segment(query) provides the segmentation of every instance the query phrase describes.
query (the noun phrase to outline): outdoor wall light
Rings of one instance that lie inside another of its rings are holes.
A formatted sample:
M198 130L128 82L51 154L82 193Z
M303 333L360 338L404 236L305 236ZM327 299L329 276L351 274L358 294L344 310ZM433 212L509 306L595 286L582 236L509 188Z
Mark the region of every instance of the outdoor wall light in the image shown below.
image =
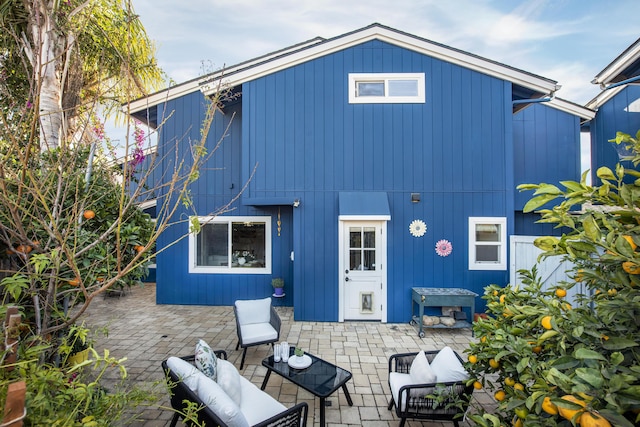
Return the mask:
M411 202L413 203L419 203L421 198L420 193L411 193Z
M295 199L293 203L293 207L296 208L300 206L300 199Z

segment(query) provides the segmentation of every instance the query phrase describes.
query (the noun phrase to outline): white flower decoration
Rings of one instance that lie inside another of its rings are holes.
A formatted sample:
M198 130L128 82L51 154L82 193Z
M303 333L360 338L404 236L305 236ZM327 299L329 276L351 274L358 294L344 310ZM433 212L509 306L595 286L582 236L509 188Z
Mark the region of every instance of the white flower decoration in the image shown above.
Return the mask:
M421 237L426 233L427 229L426 223L424 221L420 220L413 220L409 226L409 230L412 236L417 237Z

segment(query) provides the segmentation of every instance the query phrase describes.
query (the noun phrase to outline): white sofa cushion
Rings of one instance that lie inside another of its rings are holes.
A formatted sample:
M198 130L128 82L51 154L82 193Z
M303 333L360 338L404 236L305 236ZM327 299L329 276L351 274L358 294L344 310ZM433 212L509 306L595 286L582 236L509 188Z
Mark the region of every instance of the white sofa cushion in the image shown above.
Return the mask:
M399 394L401 387L413 384L410 374L401 373L395 372L390 372L389 377L389 382L391 391L395 404L399 406ZM400 408L401 412L405 410L408 397L408 393L405 391L403 394L402 404Z
M271 298L267 296L267 298L255 300L239 300L235 301L235 306L239 324L244 325L266 323L270 323L271 313Z
M217 383L203 374L199 379L197 395L203 403L209 407L224 423L231 427L248 427L254 423L249 424L240 408L224 391Z
M240 326L241 330L242 344L245 345L253 344L254 343L277 339L278 335L277 332L270 323L259 323L245 324Z
M233 364L220 358L217 362L217 383L234 402L240 406L242 397L241 392L240 374Z
M195 352L195 363L196 367L206 375L216 381L217 377L217 358L215 354L211 348L204 340L200 339L196 345Z
M240 409L249 424L254 425L286 410L286 407L272 397L268 394L262 391L256 386L245 378L240 376L242 400L240 404Z
M438 383L463 381L468 379L469 375L468 374L454 352L450 347L446 346L438 352L438 353L431 362L431 369L437 374Z
M205 375L192 364L178 357L172 356L167 359L167 365L170 370L177 375L186 386L197 394L198 385L200 376L204 376Z
M416 356L413 361L410 368L409 373L411 377L413 384L428 384L437 382L437 377L429 364L428 360L424 351L420 351Z

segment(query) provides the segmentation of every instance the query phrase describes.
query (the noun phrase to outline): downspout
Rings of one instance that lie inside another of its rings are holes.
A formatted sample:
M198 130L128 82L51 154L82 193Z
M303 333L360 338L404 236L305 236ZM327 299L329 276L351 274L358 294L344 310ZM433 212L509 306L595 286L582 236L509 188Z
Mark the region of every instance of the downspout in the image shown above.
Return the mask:
M603 91L611 89L634 82L640 80L640 75L638 76L627 79L608 85L608 86L603 83L600 84L600 87ZM591 82L594 83L596 82Z
M542 98L533 98L527 99L513 100L512 103L513 105L524 104L533 103L537 103L548 102L554 99L555 95L554 95Z

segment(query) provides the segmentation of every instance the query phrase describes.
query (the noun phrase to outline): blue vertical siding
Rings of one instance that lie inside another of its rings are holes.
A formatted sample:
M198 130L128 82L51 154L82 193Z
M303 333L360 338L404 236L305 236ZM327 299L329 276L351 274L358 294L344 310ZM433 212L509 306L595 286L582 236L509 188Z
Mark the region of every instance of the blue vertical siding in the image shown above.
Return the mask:
M492 282L506 283L506 272L468 272L467 228L469 216L510 216L506 206L512 190L505 185L507 169L511 163L505 141L511 134L510 85L500 80L378 41L374 41L320 58L244 84L243 89L243 156L260 165L258 173L243 196L244 203L267 197L289 198L300 197L302 204L296 211L300 229L299 245L296 249L295 276L299 281L294 302L296 319L307 320L338 320L338 192L343 191L388 191L392 218L388 225L388 321L405 321L410 318L410 288L414 286L462 286L482 293L483 287ZM350 72L426 72L426 104L348 104L347 81ZM430 228L424 238L416 239L408 233L408 223L417 218L425 220ZM434 250L435 241L443 238L452 240L455 253L446 258L438 257ZM421 192L422 203L410 203L410 192Z
M293 268L289 255L292 249L292 206L258 208L244 205L237 201L229 207L234 215L247 215L270 216L272 225L272 275L210 274L189 274L187 258L188 250L188 239L183 238L188 232L188 224L184 219L194 213L181 207L174 216L176 223L162 233L157 243L160 252L157 256L157 302L171 304L232 305L235 300L240 299L265 297L272 294L271 277L284 277L286 296L278 304L291 305L294 293ZM208 159L200 170L200 177L190 188L195 210L199 216L218 214L240 191L249 177L253 164L247 163L248 173L241 169L242 111L239 104L224 109L224 113L218 112L210 128L207 140ZM170 117L163 126L157 153L163 159L163 171L170 175L173 171L176 157L186 165L191 165L189 142L200 139L201 128L206 110L206 99L199 93L194 93L168 102L165 108L165 115ZM279 237L276 222L279 209L283 226ZM267 156L268 150L263 150L262 158ZM161 206L162 197L157 206Z
M550 183L560 186L559 182L565 180L580 181L580 147L579 118L575 116L543 104L532 104L513 116L514 165L513 170L514 181L513 190L515 198L515 210L517 211L514 232L519 235L539 235L546 234L557 235L560 230L554 230L550 227L535 223L540 217L536 214L522 214L522 209L528 200L533 196L533 192L529 191L520 192L516 189L517 185L524 184Z
M338 196L341 191L383 191L388 195L391 218L387 225L387 321L408 322L411 316L411 288L416 286L463 287L481 294L488 283L507 284L507 271L468 271L468 217L473 216L507 217L510 230L529 229L529 218L513 214L523 204L513 187L518 183L571 178L574 169L552 159L552 148L562 160L576 154L579 144L577 119L534 107L512 116L511 83L379 41L368 42L242 84L242 100L216 116L206 145L212 150L227 128L223 142L200 171L200 178L190 189L199 215L212 214L234 197L256 170L245 191L231 207L234 215L270 215L272 222L273 275L189 274L186 258L188 242L185 238L158 255L157 302L161 303L231 305L235 299L264 297L271 294L270 277L284 277L286 297L278 303L293 306L296 320L337 321L339 285ZM426 100L425 104L348 104L348 73L373 73L425 72ZM206 106L204 97L198 92L168 102L164 113L172 113L162 131L158 150L164 157L164 171L173 171L174 152L188 153L188 139L197 140ZM187 223L178 223L162 235L157 247L167 247L187 233ZM429 228L422 238L411 237L407 227L415 219L423 219ZM437 256L434 243L445 238L453 243L453 253L447 257ZM522 161L525 156L535 156L539 169ZM297 208L281 201L299 198L302 204ZM421 193L421 203L410 202L412 192ZM278 209L282 220L281 236L277 236ZM477 298L477 311L484 310L484 300ZM190 215L182 209L176 217ZM295 261L289 259L293 250Z
M607 142L615 137L618 131L635 136L640 128L640 86L634 85L628 85L603 105L598 108L596 116L591 122L591 144L592 166L592 181L597 184L598 180L595 176L595 172L599 166L607 166L613 170L619 161L615 147L615 143ZM634 167L631 163L623 162L624 167Z

